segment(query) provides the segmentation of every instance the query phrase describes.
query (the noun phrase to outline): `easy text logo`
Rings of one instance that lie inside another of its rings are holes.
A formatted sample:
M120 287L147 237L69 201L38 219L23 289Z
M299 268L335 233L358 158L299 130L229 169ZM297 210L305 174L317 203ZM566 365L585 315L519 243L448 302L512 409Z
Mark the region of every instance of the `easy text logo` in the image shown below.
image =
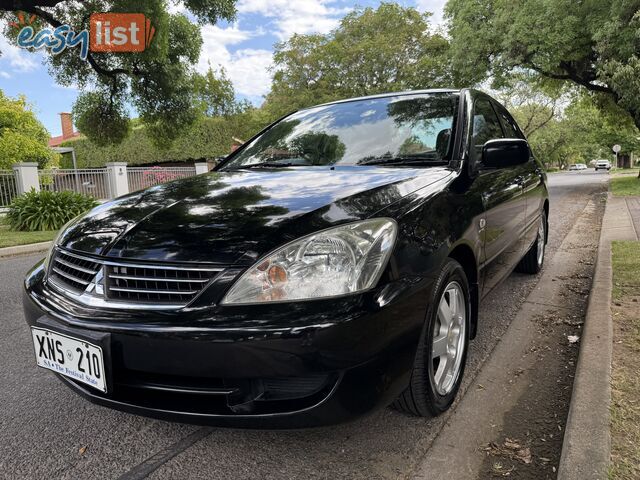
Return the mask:
M143 13L95 13L90 16L90 28L75 32L70 25L60 25L54 29L46 28L36 32L32 24L35 20L35 16L30 17L26 22L24 15L19 12L18 17L19 22L10 24L20 30L17 36L17 43L19 47L30 49L46 48L54 55L60 54L68 48L79 46L80 50L80 57L86 61L89 52L142 52L150 45L155 33L155 29Z

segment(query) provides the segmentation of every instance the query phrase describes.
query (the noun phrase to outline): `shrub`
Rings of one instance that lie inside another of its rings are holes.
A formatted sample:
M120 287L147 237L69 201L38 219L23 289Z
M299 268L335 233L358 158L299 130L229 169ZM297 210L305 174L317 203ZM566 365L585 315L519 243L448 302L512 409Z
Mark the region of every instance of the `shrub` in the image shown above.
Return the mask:
M227 117L202 118L176 138L169 146L162 148L154 144L145 127L134 127L128 137L121 144L100 146L85 138L71 139L61 145L65 147L74 147L76 155L78 168L97 168L102 167L109 162L126 162L131 166L168 162L179 162L202 158L211 158L226 155L230 152L234 137L239 137L246 140L256 132L257 127L253 127L248 113ZM65 168L72 168L71 154L65 154L61 166Z
M97 205L96 200L85 195L70 191L54 192L45 190L38 192L32 190L14 199L7 214L7 220L11 229L21 231L35 231L58 230L67 222Z

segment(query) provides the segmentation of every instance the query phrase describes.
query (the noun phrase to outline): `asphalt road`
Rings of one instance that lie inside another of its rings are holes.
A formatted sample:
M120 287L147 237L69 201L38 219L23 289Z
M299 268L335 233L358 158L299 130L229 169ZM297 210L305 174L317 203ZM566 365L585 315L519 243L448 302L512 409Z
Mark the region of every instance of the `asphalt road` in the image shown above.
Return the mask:
M304 431L249 431L203 428L153 420L114 411L90 404L63 386L52 374L36 367L29 331L23 319L21 307L21 285L24 274L42 255L0 259L0 478L144 478L204 478L227 479L254 478L276 479L311 478L410 478L447 419L447 415L431 420L411 418L388 409L349 424ZM480 315L481 329L471 348L465 379L465 387L477 375L539 277L513 274L484 301ZM601 195L606 188L607 173L586 172L550 174L551 206L549 256L553 255L575 220L590 199Z

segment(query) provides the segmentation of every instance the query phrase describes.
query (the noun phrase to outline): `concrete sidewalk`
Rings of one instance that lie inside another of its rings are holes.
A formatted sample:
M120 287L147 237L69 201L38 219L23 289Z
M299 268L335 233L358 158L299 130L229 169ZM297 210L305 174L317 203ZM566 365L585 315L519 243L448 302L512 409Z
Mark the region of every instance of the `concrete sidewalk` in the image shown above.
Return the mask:
M640 197L614 197L609 194L601 232L596 268L589 301L574 383L570 409L564 436L563 449L558 474L558 480L606 480L610 457L611 440L610 435L611 368L613 341L613 328L610 308L612 287L611 242L615 240L638 240L637 229L640 225Z

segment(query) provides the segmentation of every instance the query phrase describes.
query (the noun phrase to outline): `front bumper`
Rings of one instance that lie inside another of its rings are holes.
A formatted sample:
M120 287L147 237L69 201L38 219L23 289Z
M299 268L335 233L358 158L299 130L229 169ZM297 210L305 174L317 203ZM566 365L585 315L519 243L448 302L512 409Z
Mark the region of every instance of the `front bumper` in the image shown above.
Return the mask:
M389 404L407 386L425 314L427 293L432 284L427 280L396 283L366 294L327 301L301 302L291 305L204 308L196 311L141 313L126 319L119 313L80 311L46 286L42 266L35 266L25 281L24 307L27 323L90 340L98 335L107 351L108 392L104 394L65 377L60 377L68 386L94 403L145 416L190 423L251 428L300 428L341 422Z

